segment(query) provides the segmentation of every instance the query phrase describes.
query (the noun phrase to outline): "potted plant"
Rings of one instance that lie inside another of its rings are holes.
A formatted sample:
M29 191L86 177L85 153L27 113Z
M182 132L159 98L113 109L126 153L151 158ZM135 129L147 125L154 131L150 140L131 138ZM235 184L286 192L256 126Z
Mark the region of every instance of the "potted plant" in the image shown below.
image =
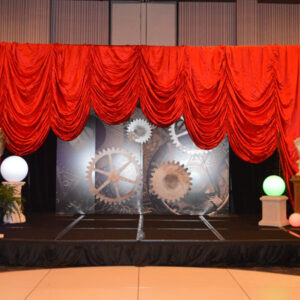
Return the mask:
M12 216L15 213L20 214L23 208L22 201L23 203L22 199L15 196L15 188L11 186L7 185L0 185L0 207L2 210L2 215L1 220L2 220L4 216L4 222L11 223L9 220Z

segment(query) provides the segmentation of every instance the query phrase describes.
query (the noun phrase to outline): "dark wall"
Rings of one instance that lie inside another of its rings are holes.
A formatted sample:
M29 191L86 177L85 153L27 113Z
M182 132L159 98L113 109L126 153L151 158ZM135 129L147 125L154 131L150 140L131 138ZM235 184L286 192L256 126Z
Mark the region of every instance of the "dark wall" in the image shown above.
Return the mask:
M258 164L247 163L240 158L230 149L230 214L242 214L261 213L261 201L258 199L264 194L263 192L262 185L265 178L270 175L277 175L282 176L281 171L278 152L276 150L273 155L263 162ZM292 212L290 205L288 202L288 211Z
M56 182L56 137L51 130L44 144L33 154L23 157L28 164L29 171L28 176L23 180L27 183L23 187L22 194L25 199L24 208L25 212L55 212ZM6 150L2 158L2 160L13 154ZM0 175L2 181L4 180Z

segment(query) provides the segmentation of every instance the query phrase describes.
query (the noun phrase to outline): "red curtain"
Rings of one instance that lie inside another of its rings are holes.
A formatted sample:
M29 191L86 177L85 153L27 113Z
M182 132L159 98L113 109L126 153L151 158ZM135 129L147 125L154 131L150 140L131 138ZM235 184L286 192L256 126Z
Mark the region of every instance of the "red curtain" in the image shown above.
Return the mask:
M217 146L226 134L235 153L248 162L257 163L263 161L273 153L276 148L280 150L282 167L286 181L297 171L296 162L298 155L292 141L300 135L300 126L299 121L300 111L299 46L273 46L239 47L231 46L209 47L104 46L52 45L0 43L0 124L9 141L8 149L19 155L26 155L38 149L42 145L51 127L59 138L66 140L74 139L82 130L87 120L91 106L103 121L110 124L117 124L125 121L130 117L139 101L143 112L149 121L159 126L169 126L183 114L189 134L199 147L207 149Z

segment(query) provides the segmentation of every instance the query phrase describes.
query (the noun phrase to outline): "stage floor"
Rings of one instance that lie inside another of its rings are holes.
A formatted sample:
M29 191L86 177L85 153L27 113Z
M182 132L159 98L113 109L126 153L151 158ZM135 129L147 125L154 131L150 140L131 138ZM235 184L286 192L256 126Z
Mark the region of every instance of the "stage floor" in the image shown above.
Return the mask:
M211 217L196 216L114 215L88 215L66 216L38 214L27 215L27 224L0 225L0 233L4 233L4 238L0 240L0 264L7 265L40 266L51 267L82 265L156 265L199 266L263 266L267 265L300 266L300 237L300 229L265 227L258 226L259 216L233 216ZM289 230L293 231L297 235L292 235Z

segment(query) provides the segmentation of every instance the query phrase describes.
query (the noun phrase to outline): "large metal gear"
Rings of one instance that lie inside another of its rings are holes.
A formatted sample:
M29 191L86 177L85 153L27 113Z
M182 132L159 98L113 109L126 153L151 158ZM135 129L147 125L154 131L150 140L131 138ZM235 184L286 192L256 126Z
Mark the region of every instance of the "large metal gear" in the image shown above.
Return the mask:
M212 150L207 150L201 149L195 145L191 138L190 137L188 132L185 126L185 124L183 116L181 116L181 118L176 122L169 127L169 133L172 141L175 146L184 152L191 155L202 155L207 153L211 151Z
M90 161L87 172L87 176L89 185L96 198L106 202L115 203L127 200L135 194L141 179L140 168L138 161L133 155L124 150L117 148L113 148L109 149L106 149L101 152L98 152L96 156Z
M136 119L132 121L131 121L128 126L127 129L127 133L130 139L131 139L138 143L142 144L146 142L151 138L152 132L152 127L146 120L142 119Z
M150 193L157 195L158 198L166 202L171 201L171 202L180 200L182 198L187 194L190 189L191 183L191 178L185 167L177 162L167 162L154 169L152 176L150 180Z

